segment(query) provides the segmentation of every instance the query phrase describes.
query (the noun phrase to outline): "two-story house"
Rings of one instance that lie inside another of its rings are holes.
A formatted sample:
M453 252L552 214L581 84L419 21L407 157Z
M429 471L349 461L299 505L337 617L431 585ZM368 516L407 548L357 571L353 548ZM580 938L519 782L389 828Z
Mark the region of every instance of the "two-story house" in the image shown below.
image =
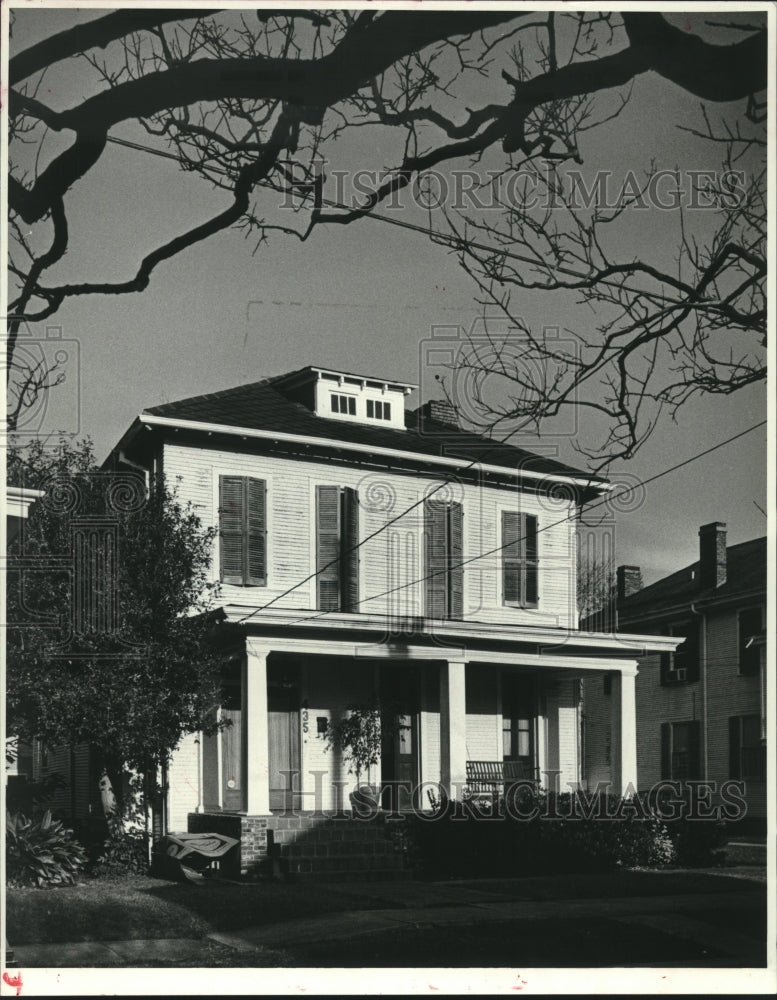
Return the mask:
M718 788L729 779L744 781L748 818L763 819L766 814L766 537L727 546L726 525L715 521L699 528L699 560L643 589L639 567L622 566L617 569L617 624L620 634L658 632L683 639L676 651L653 652L640 658L636 687L637 735L637 774L640 791L649 789L662 780L714 782ZM592 734L588 742L592 755L587 771L589 786L610 776L598 752L607 727L601 723L609 712L610 689L606 680L586 686L584 715Z
M321 814L346 807L354 777L327 744L327 730L353 704L380 704L387 736L369 782L404 789L400 806L423 809L429 791L461 798L476 762L514 762L521 774L562 790L581 779L580 680L593 673L610 677L612 694L612 776L618 792L636 782L635 679L639 656L673 652L678 639L579 632L577 620L575 518L579 503L606 494L607 482L542 456L459 429L451 406L438 401L405 411L415 385L310 366L281 376L144 410L112 452L114 465L163 473L219 532L212 572L221 585L221 636L232 652L221 717L231 723L215 737L193 735L182 742L167 772L166 829L220 830L241 838L241 870L251 869L267 852L268 830L285 848Z

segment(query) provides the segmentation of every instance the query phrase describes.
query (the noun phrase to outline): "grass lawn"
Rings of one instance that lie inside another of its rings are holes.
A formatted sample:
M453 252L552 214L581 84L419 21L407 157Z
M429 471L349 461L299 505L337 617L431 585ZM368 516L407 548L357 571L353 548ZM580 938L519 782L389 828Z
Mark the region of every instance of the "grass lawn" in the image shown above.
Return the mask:
M390 905L371 898L367 883L359 897L337 893L336 889L315 884L287 884L271 882L242 885L214 882L197 885L174 883L142 875L119 880L94 879L78 885L51 889L17 888L7 890L7 935L12 945L43 943L145 939L157 937L201 938L214 931L222 931L302 916L312 917L330 912Z

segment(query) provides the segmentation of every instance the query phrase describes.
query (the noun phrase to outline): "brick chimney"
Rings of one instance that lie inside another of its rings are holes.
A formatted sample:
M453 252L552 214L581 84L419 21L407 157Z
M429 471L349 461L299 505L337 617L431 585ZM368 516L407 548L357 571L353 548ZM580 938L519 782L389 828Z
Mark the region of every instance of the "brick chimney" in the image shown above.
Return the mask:
M699 588L704 589L721 587L727 580L726 529L726 524L721 522L713 522L699 527Z
M642 589L642 579L640 567L622 565L617 567L616 576L616 597L618 603Z
M424 424L428 422L452 427L458 429L459 423L456 411L452 403L444 400L430 400L417 409L414 414L418 422L419 429L423 429Z

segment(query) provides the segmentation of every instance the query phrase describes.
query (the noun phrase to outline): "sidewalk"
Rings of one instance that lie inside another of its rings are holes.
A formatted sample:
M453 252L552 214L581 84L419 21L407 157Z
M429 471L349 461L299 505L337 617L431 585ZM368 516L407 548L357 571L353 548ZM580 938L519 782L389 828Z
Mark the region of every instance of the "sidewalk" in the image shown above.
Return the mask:
M602 898L564 898L564 880L549 880L545 888L539 880L505 880L496 896L493 883L489 889L477 882L437 883L420 882L371 884L369 895L386 906L364 910L346 910L310 918L298 918L227 932L215 932L200 940L187 938L29 945L13 948L19 967L87 967L200 961L206 966L208 949L216 945L235 950L234 963L248 968L255 964L267 965L273 952L305 954L308 949L326 947L328 941L340 949L348 942L362 942L377 935L394 941L408 932L432 932L447 928L459 935L476 926L536 925L540 921L578 922L581 928L596 920L641 927L647 933L673 934L739 966L758 966L764 963L764 942L741 931L736 921L710 922L709 915L718 912L751 914L759 909L761 895L756 884L757 873L742 872L742 890L718 892L714 883L681 893ZM351 891L355 897L361 889L355 884Z

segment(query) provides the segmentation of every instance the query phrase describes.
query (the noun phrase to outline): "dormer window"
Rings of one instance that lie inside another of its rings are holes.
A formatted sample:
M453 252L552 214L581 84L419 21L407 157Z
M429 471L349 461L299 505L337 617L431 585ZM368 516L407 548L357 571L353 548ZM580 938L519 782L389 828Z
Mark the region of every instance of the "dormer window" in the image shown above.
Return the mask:
M368 399L366 402L366 413L368 418L391 421L391 404L388 402L384 402Z
M330 393L331 405L331 412L341 414L356 415L356 397L343 394Z

